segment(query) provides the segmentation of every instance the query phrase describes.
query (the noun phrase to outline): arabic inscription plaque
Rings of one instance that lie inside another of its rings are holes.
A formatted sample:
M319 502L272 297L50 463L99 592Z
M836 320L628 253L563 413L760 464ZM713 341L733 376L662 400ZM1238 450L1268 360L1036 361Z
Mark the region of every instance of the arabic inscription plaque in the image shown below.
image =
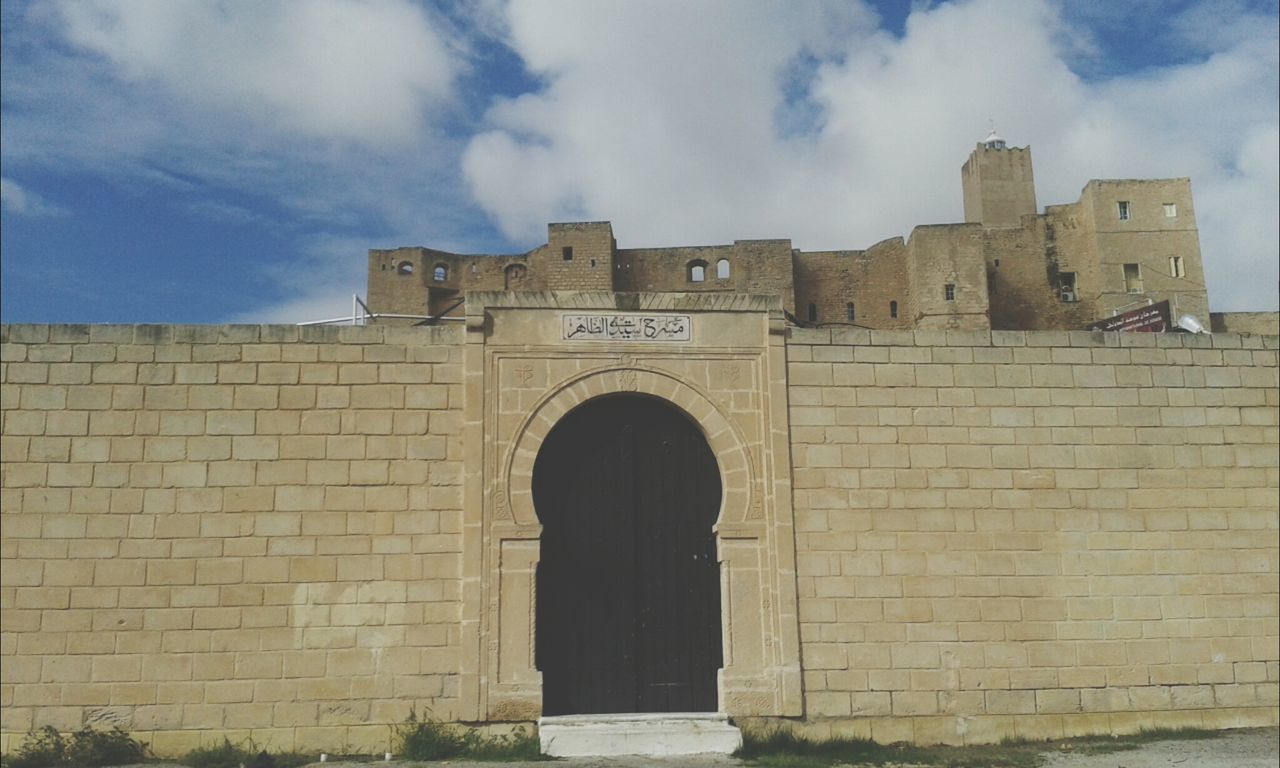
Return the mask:
M691 338L691 315L631 314L567 314L562 317L562 339L566 341L630 341L653 342L689 342Z

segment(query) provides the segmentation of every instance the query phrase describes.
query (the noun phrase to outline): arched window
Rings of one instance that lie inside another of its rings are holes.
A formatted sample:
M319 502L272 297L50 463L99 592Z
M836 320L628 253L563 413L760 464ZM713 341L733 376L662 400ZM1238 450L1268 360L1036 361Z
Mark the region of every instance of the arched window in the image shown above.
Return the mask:
M689 282L699 283L706 281L706 271L707 265L705 261L697 260L689 263L688 268L688 278Z
M509 265L504 271L504 286L507 290L511 290L522 285L527 273L527 265L517 263Z
M809 322L817 322L818 317L818 313L816 303L810 302L808 306L808 318Z
M720 280L727 280L730 276L730 264L728 259L721 259L717 261L716 268L716 278Z
M446 265L442 264L438 264L434 267L433 276L434 281L442 281L446 280L448 273L448 269Z
M846 304L846 316L847 322L853 323L855 320L855 304L851 302Z
M411 275L414 271L412 262L404 261L398 264L396 268L397 273L401 275Z
M895 300L890 302L889 306L890 314L891 318L898 318L898 302Z

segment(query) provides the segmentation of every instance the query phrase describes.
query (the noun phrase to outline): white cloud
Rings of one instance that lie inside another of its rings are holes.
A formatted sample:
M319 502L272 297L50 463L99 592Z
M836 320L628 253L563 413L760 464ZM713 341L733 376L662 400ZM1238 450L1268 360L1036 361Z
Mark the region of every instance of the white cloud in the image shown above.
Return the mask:
M532 71L550 81L546 91L498 103L490 114L495 130L476 137L462 163L477 198L510 237L535 238L547 220L607 212L620 222L665 222L643 233L676 243L708 230L729 234L738 222L753 218L742 206L771 207L781 189L759 182L779 165L774 113L784 101L782 73L800 55L832 56L855 31L871 29L870 15L855 4L782 6L759 3L665 3L623 4L512 2L509 19L512 44ZM674 209L685 209L678 217L666 215ZM691 229L691 216L702 224Z
M351 291L363 292L365 249L420 244L460 251L514 250L542 241L547 220L611 218L623 246L711 243L750 237L792 237L801 248L863 247L921 225L961 219L959 166L993 117L1012 144L1033 144L1040 204L1072 201L1089 177L1192 176L1213 308L1254 309L1277 306L1277 60L1274 15L1253 16L1242 0L1206 0L1163 22L1158 0L1124 0L1102 5L1043 0L917 1L903 36L885 33L865 4L835 0L790 4L728 0L604 2L468 0L281 0L60 0L54 4L6 4L4 60L4 212L62 212L12 181L45 190L38 173L79 174L142 190L171 189L193 212L234 227L271 225L282 239L310 233L284 272L259 275L276 286L282 303L240 318L296 321L348 313ZM1120 27L1140 17L1147 31L1196 60L1189 64L1110 77L1093 25ZM504 40L528 71L512 75L507 51L493 51L493 38ZM539 83L521 97L493 98L520 81ZM503 243L477 215L477 205L515 245ZM76 210L93 203L66 193L57 202Z
M67 215L67 211L62 207L49 203L39 196L25 189L16 182L8 178L0 178L0 207L14 215L34 217Z
M537 242L547 221L569 218L612 219L620 241L637 246L720 242L747 237L793 237L798 247L863 247L920 225L961 219L959 167L992 118L1012 144L1034 146L1039 202L1072 202L1089 178L1192 176L1214 309L1274 308L1277 304L1276 170L1273 138L1278 127L1275 23L1249 25L1196 10L1197 25L1220 24L1220 30L1201 29L1193 41L1213 54L1191 64L1084 80L1069 67L1090 36L1063 19L1051 1L973 0L916 8L899 38L867 25L867 12L843 2L796 6L704 3L675 5L580 3L513 0L508 9L509 43L546 86L535 92L497 102L488 115L489 129L472 138L462 162L474 198L511 238ZM796 95L814 114L809 131L781 130L775 116ZM818 60L807 82L785 79L805 56ZM1186 35L1186 20L1169 35Z
M282 323L289 324L347 317L352 315L352 294L363 295L367 263L362 257L369 245L366 240L319 236L306 245L303 256L278 262L267 262L255 270L261 281L275 286L282 298L257 308L230 316L225 323Z
M470 67L467 49L473 45L450 20L435 17L407 0L325 0L276 3L94 0L16 9L5 38L3 77L6 110L0 140L7 168L90 174L142 193L161 185L195 196L208 192L217 207L219 191L230 190L277 203L296 225L314 231L335 227L411 231L422 224L424 210L436 211L433 230L452 229L459 210L472 207L457 191L460 142L441 126L458 118L457 78Z
M458 67L446 43L422 9L403 0L294 0L266 3L241 0L80 0L58 4L68 42L109 59L120 77L134 83L161 85L182 105L236 115L243 122L293 134L379 145L405 144L420 134L426 109L448 98Z
M345 320L352 317L353 293L358 293L342 286L314 287L301 291L295 296L246 312L231 316L222 322L236 324L240 323L259 324L288 324L311 323L324 320L338 320L334 324L351 324Z
M328 0L271 2L167 0L90 0L6 9L3 79L6 111L0 140L6 166L32 173L86 174L147 199L157 188L170 191L188 213L237 229L266 227L279 239L301 241L297 253L275 253L227 266L275 287L281 299L251 315L296 322L330 314L364 289L366 248L422 242L467 242L465 225L477 212L461 190L457 160L463 144L450 133L465 115L458 82L471 73L479 33L467 25L495 25L498 14L478 6L446 10L406 0ZM311 263L317 240L334 241L344 237L346 250ZM288 276L262 273L261 265L285 262ZM96 201L72 198L68 206L92 208Z

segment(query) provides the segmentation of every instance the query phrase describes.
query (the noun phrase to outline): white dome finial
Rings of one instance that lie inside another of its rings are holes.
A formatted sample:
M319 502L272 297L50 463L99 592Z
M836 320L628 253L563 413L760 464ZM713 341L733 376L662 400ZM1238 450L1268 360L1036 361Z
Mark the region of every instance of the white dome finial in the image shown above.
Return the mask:
M989 149L1002 149L1006 148L1006 141L997 132L995 126L994 119L989 119L990 131L986 138L982 142L985 147Z

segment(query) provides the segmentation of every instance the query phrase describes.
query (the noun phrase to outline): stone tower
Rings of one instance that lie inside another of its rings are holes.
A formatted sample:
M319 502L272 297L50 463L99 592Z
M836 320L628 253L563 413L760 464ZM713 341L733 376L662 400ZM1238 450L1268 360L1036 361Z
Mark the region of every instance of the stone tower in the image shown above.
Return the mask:
M567 222L548 224L548 244L533 254L530 260L531 269L545 275L549 285L559 290L602 291L613 291L613 258L616 247L610 222Z
M979 223L986 227L1005 227L1018 226L1023 215L1037 213L1030 147L1012 148L1007 146L1005 141L993 129L985 140L977 145L962 168L963 197L965 222Z

